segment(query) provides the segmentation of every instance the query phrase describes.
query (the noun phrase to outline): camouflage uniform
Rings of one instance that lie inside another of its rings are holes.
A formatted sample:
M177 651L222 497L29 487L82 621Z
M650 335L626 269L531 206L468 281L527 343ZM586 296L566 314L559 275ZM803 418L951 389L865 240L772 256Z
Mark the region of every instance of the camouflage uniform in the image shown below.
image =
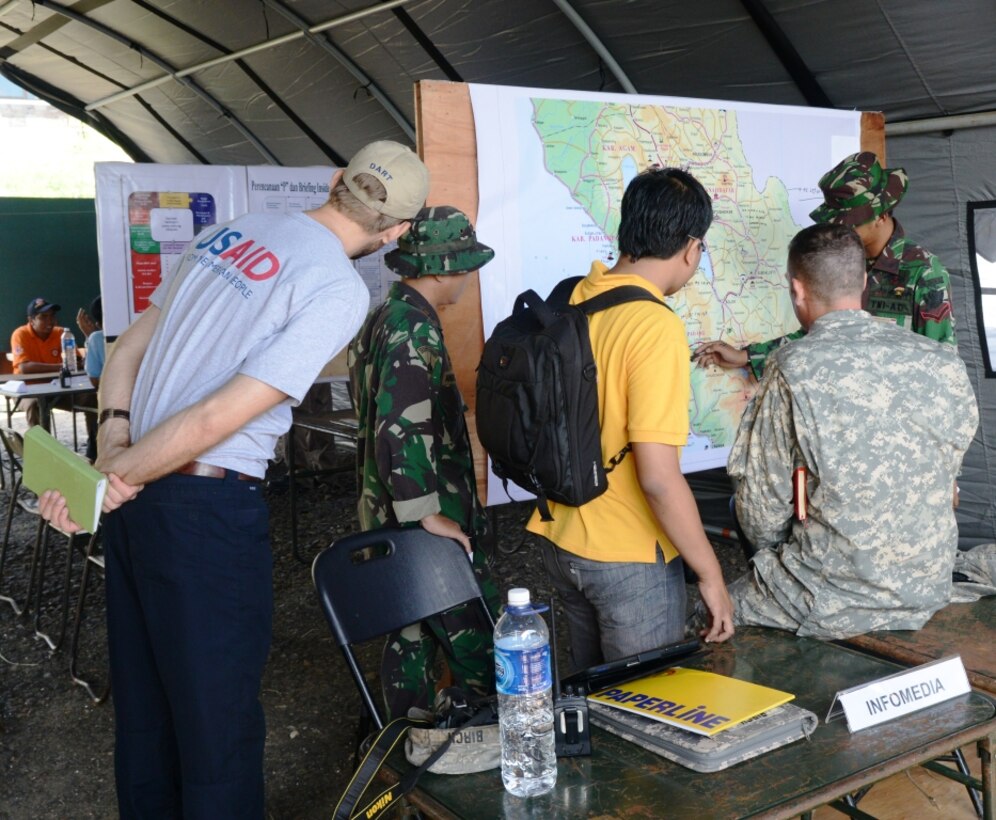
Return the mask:
M956 345L948 272L936 256L908 240L899 222L893 217L894 231L879 257L866 261L868 281L863 297L863 307L874 316L888 319L921 335L943 343ZM826 201L809 215L817 223L830 222L855 227L868 223L896 206L908 189L908 177L903 169L883 169L872 152L864 152L847 158L822 177L819 183ZM746 349L750 368L759 381L762 377L768 356L777 348L806 334L800 330L777 339L748 345Z
M437 512L458 523L465 533L474 536L482 534L487 522L477 497L472 454L464 415L466 411L445 346L438 316L426 298L403 282L392 285L387 301L371 313L349 350L351 390L359 420L357 451L358 512L362 530L386 526L418 526L421 518ZM410 707L428 708L434 693L434 668L437 649L442 646L457 686L484 694L493 692L492 634L474 603L410 626L387 638L381 677L390 716L405 715ZM408 276L467 272L452 260L420 257L408 233L386 260L394 269ZM491 609L497 609L498 594L488 572L482 549L474 552L474 568ZM417 236L422 215L430 229L439 225L438 209L425 209L412 224ZM428 238L449 248L458 237L436 235Z
M737 516L748 539L758 548L752 571L730 586L738 624L776 627L824 639L838 639L878 629L918 629L949 599L958 532L951 501L955 477L978 423L978 409L964 366L953 347L939 345L876 320L863 311L841 309L818 318L805 338L774 353L759 390L744 414L727 468L737 481ZM804 525L793 517L792 473L799 465L808 468L808 520Z

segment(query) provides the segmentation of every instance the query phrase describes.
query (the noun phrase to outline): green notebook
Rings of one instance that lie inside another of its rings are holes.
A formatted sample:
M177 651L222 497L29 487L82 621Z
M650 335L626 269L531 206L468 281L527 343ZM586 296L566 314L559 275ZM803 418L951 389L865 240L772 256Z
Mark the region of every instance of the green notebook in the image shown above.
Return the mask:
M62 444L39 426L29 428L24 437L24 459L23 482L24 486L40 495L48 489L58 490L66 499L71 519L87 531L93 532L98 523L107 483L105 475L96 470L83 458Z

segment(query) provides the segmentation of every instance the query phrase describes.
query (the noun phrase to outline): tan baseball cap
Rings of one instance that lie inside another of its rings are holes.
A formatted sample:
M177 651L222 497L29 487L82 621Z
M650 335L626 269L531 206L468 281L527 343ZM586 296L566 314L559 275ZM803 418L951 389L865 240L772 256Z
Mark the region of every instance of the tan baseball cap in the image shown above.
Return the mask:
M392 141L376 141L365 146L354 155L344 173L343 180L348 189L362 202L376 212L399 219L411 219L421 210L427 197L429 186L429 171L415 153L405 146ZM383 202L370 198L355 181L355 176L361 173L369 174L379 179L387 191L387 199Z

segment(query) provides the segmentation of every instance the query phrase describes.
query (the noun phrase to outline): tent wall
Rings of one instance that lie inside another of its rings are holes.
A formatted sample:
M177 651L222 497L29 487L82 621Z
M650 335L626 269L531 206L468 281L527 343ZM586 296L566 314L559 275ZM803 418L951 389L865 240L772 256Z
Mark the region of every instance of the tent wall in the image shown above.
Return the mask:
M59 315L60 324L70 327L76 335L78 345L84 341L75 324L75 316L79 307L88 306L99 290L95 208L93 199L0 198L0 348L9 352L11 331L25 322L26 305L30 299L40 296L53 300L64 308Z
M967 202L996 199L996 166L992 161L992 147L996 140L996 128L976 128L935 134L887 138L888 165L905 167L910 175L910 190L896 213L910 237L939 256L950 272L959 349L975 388L980 408L980 425L974 441L966 456L960 481L961 499L958 515L962 547L996 540L996 500L993 493L992 478L996 471L996 379L986 379L981 351L975 305L974 285L968 251Z

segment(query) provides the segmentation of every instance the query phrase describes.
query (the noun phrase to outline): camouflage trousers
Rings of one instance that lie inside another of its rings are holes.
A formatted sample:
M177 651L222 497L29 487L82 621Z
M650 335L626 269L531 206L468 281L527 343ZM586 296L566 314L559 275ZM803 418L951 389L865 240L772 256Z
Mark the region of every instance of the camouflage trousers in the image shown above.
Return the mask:
M729 584L727 588L734 606L734 616L733 621L735 626L754 626L774 628L795 632L799 629L805 616L805 612L797 611L783 603L784 599L767 588L762 579L750 568L747 573ZM709 616L704 604L700 599L696 604L686 623L686 633L697 634L709 625Z
M474 601L405 628L388 636L383 653L381 677L384 698L390 718L406 716L411 707L430 710L438 677L436 671L438 656L440 649L453 677L453 684L471 693L485 695L494 694L493 636L491 627ZM492 615L496 612L498 603L497 589L487 568L482 550L475 550L474 569Z

